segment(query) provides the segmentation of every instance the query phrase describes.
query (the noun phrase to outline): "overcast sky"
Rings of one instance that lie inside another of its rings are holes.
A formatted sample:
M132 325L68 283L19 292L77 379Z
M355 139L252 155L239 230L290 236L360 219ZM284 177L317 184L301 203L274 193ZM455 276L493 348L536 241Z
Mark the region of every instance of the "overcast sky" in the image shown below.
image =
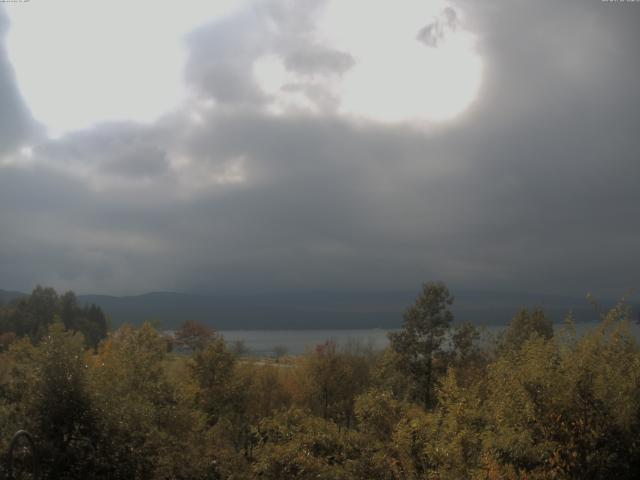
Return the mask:
M455 288L617 296L640 284L640 4L594 0L532 1L515 0L443 1L286 0L206 2L32 0L25 3L0 3L0 289L30 290L37 283L83 292L129 294L158 290L255 292L313 290L414 290L424 280L443 280Z

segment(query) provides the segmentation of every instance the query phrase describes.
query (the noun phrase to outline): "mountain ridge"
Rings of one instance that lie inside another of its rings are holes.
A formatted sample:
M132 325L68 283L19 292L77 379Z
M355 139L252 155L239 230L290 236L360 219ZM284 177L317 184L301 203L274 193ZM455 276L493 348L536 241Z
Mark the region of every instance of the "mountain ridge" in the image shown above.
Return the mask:
M392 292L316 292L239 294L217 293L185 293L164 291L125 296L94 294L77 295L81 304L95 303L110 317L115 327L125 323L139 324L146 320L158 320L163 328L173 329L184 320L196 320L219 330L336 329L379 328L399 328L402 323L402 313L414 300L417 292L400 291ZM541 306L554 322L560 322L571 310L577 322L587 322L597 320L597 313L585 298L562 295L462 290L454 294L455 301L452 308L456 321L468 321L480 325L506 325L519 308ZM23 297L26 293L0 290L0 299L4 303ZM612 306L616 302L605 300L600 303L604 309ZM639 306L637 302L631 306L636 313Z

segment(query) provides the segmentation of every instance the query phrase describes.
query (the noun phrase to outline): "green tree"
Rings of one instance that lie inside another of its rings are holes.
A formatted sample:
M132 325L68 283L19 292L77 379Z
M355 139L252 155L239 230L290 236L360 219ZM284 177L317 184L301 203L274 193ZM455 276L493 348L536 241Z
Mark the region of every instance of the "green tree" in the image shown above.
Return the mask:
M30 296L20 299L13 310L11 322L14 332L19 336L29 336L33 342L37 342L46 333L48 328L54 321L55 316L59 313L59 301L57 293L54 289L37 286L32 292Z
M61 322L56 322L51 326L39 345L36 363L36 375L33 396L27 400L31 405L31 411L35 419L35 433L38 440L39 450L44 466L45 477L53 479L64 478L85 478L93 467L93 457L87 453L95 442L97 435L97 423L87 383L86 366L84 355L84 341L81 334L65 331Z
M433 398L432 392L435 378L434 365L434 356L441 352L442 343L453 319L450 307L453 302L453 298L444 284L439 282L428 282L423 285L422 290L415 302L405 313L403 327L400 332L388 334L392 348L400 358L399 366L414 382L414 397L423 404L425 408L432 406Z
M481 332L477 327L470 323L464 323L455 327L451 336L451 348L450 352L451 360L449 367L454 369L458 383L468 386L481 380L486 374L486 370L489 360L488 352L482 349L480 345L481 336Z
M100 308L96 305L80 306L74 293L70 291L59 296L54 289L37 286L30 295L20 299L13 305L0 309L0 335L12 332L18 337L28 336L34 343L38 343L53 323L55 318L59 318L67 331L78 332L82 333L86 345L96 349L99 343L106 337L108 328L106 317ZM10 337L5 337L5 343Z
M60 316L66 329L70 331L76 331L82 333L85 339L85 344L95 350L100 342L107 336L107 321L105 316L100 307L93 304L87 306L81 307L74 292L69 291L59 296L59 308Z
M519 349L528 340L534 335L540 336L541 338L548 339L553 338L553 324L540 307L536 307L530 312L525 308L518 311L511 321L509 326L506 331L502 340L502 347Z

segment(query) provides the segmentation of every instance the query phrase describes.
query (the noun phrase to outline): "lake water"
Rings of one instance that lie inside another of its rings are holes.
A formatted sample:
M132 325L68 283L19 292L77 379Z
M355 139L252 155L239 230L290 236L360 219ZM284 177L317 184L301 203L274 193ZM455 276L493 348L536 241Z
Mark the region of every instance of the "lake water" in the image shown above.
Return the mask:
M242 341L250 356L273 356L275 348L282 348L290 355L299 355L328 340L334 340L340 347L352 343L356 343L363 346L371 347L376 350L383 350L388 344L387 333L393 330L376 329L337 330L224 330L219 332L231 346L238 341ZM596 326L596 322L576 324L576 334L581 335L590 329ZM487 336L494 336L504 329L504 326L481 326ZM632 324L631 329L636 338L640 340L640 325ZM563 324L557 324L556 329L561 328Z
M263 356L272 356L276 347L285 349L288 355L299 355L310 349L329 340L335 341L338 345L343 346L351 342L357 342L363 345L370 346L376 350L383 350L388 345L387 333L391 330L377 329L360 329L356 330L253 330L223 331L219 332L230 345L242 340L250 355Z

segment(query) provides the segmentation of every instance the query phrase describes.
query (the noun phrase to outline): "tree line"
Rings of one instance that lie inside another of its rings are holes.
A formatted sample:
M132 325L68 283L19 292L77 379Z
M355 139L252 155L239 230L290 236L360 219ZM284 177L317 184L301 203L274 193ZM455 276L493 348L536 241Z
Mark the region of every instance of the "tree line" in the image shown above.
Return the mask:
M0 333L15 332L16 338L0 352L0 452L4 452L13 432L27 428L36 440L44 478L149 479L469 479L632 479L640 473L640 349L629 329L630 312L622 303L602 315L599 325L585 335L577 336L571 319L557 332L541 308L518 311L507 329L496 338L489 338L471 324L454 324L450 308L454 300L444 284L425 283L414 304L405 311L403 329L390 335L389 347L380 352L357 343L340 346L329 340L300 356L271 361L240 358L212 329L186 321L173 340L188 347L189 355L172 352L167 338L148 322L139 327L125 325L97 342L88 341L82 322L64 321L81 315L63 316L62 301L35 304L25 311L49 312L43 327L34 327L33 316L11 313L12 323L1 320ZM14 318L29 320L19 331ZM53 311L35 309L47 304Z
M93 304L81 306L75 294L71 291L59 295L54 289L37 286L29 295L11 302L7 305L0 305L0 351L7 348L16 338L27 337L36 345L47 333L49 328L57 321L61 323L67 331L78 332L83 335L84 342L87 347L97 348L98 344L107 336L108 328L108 321L101 308Z

